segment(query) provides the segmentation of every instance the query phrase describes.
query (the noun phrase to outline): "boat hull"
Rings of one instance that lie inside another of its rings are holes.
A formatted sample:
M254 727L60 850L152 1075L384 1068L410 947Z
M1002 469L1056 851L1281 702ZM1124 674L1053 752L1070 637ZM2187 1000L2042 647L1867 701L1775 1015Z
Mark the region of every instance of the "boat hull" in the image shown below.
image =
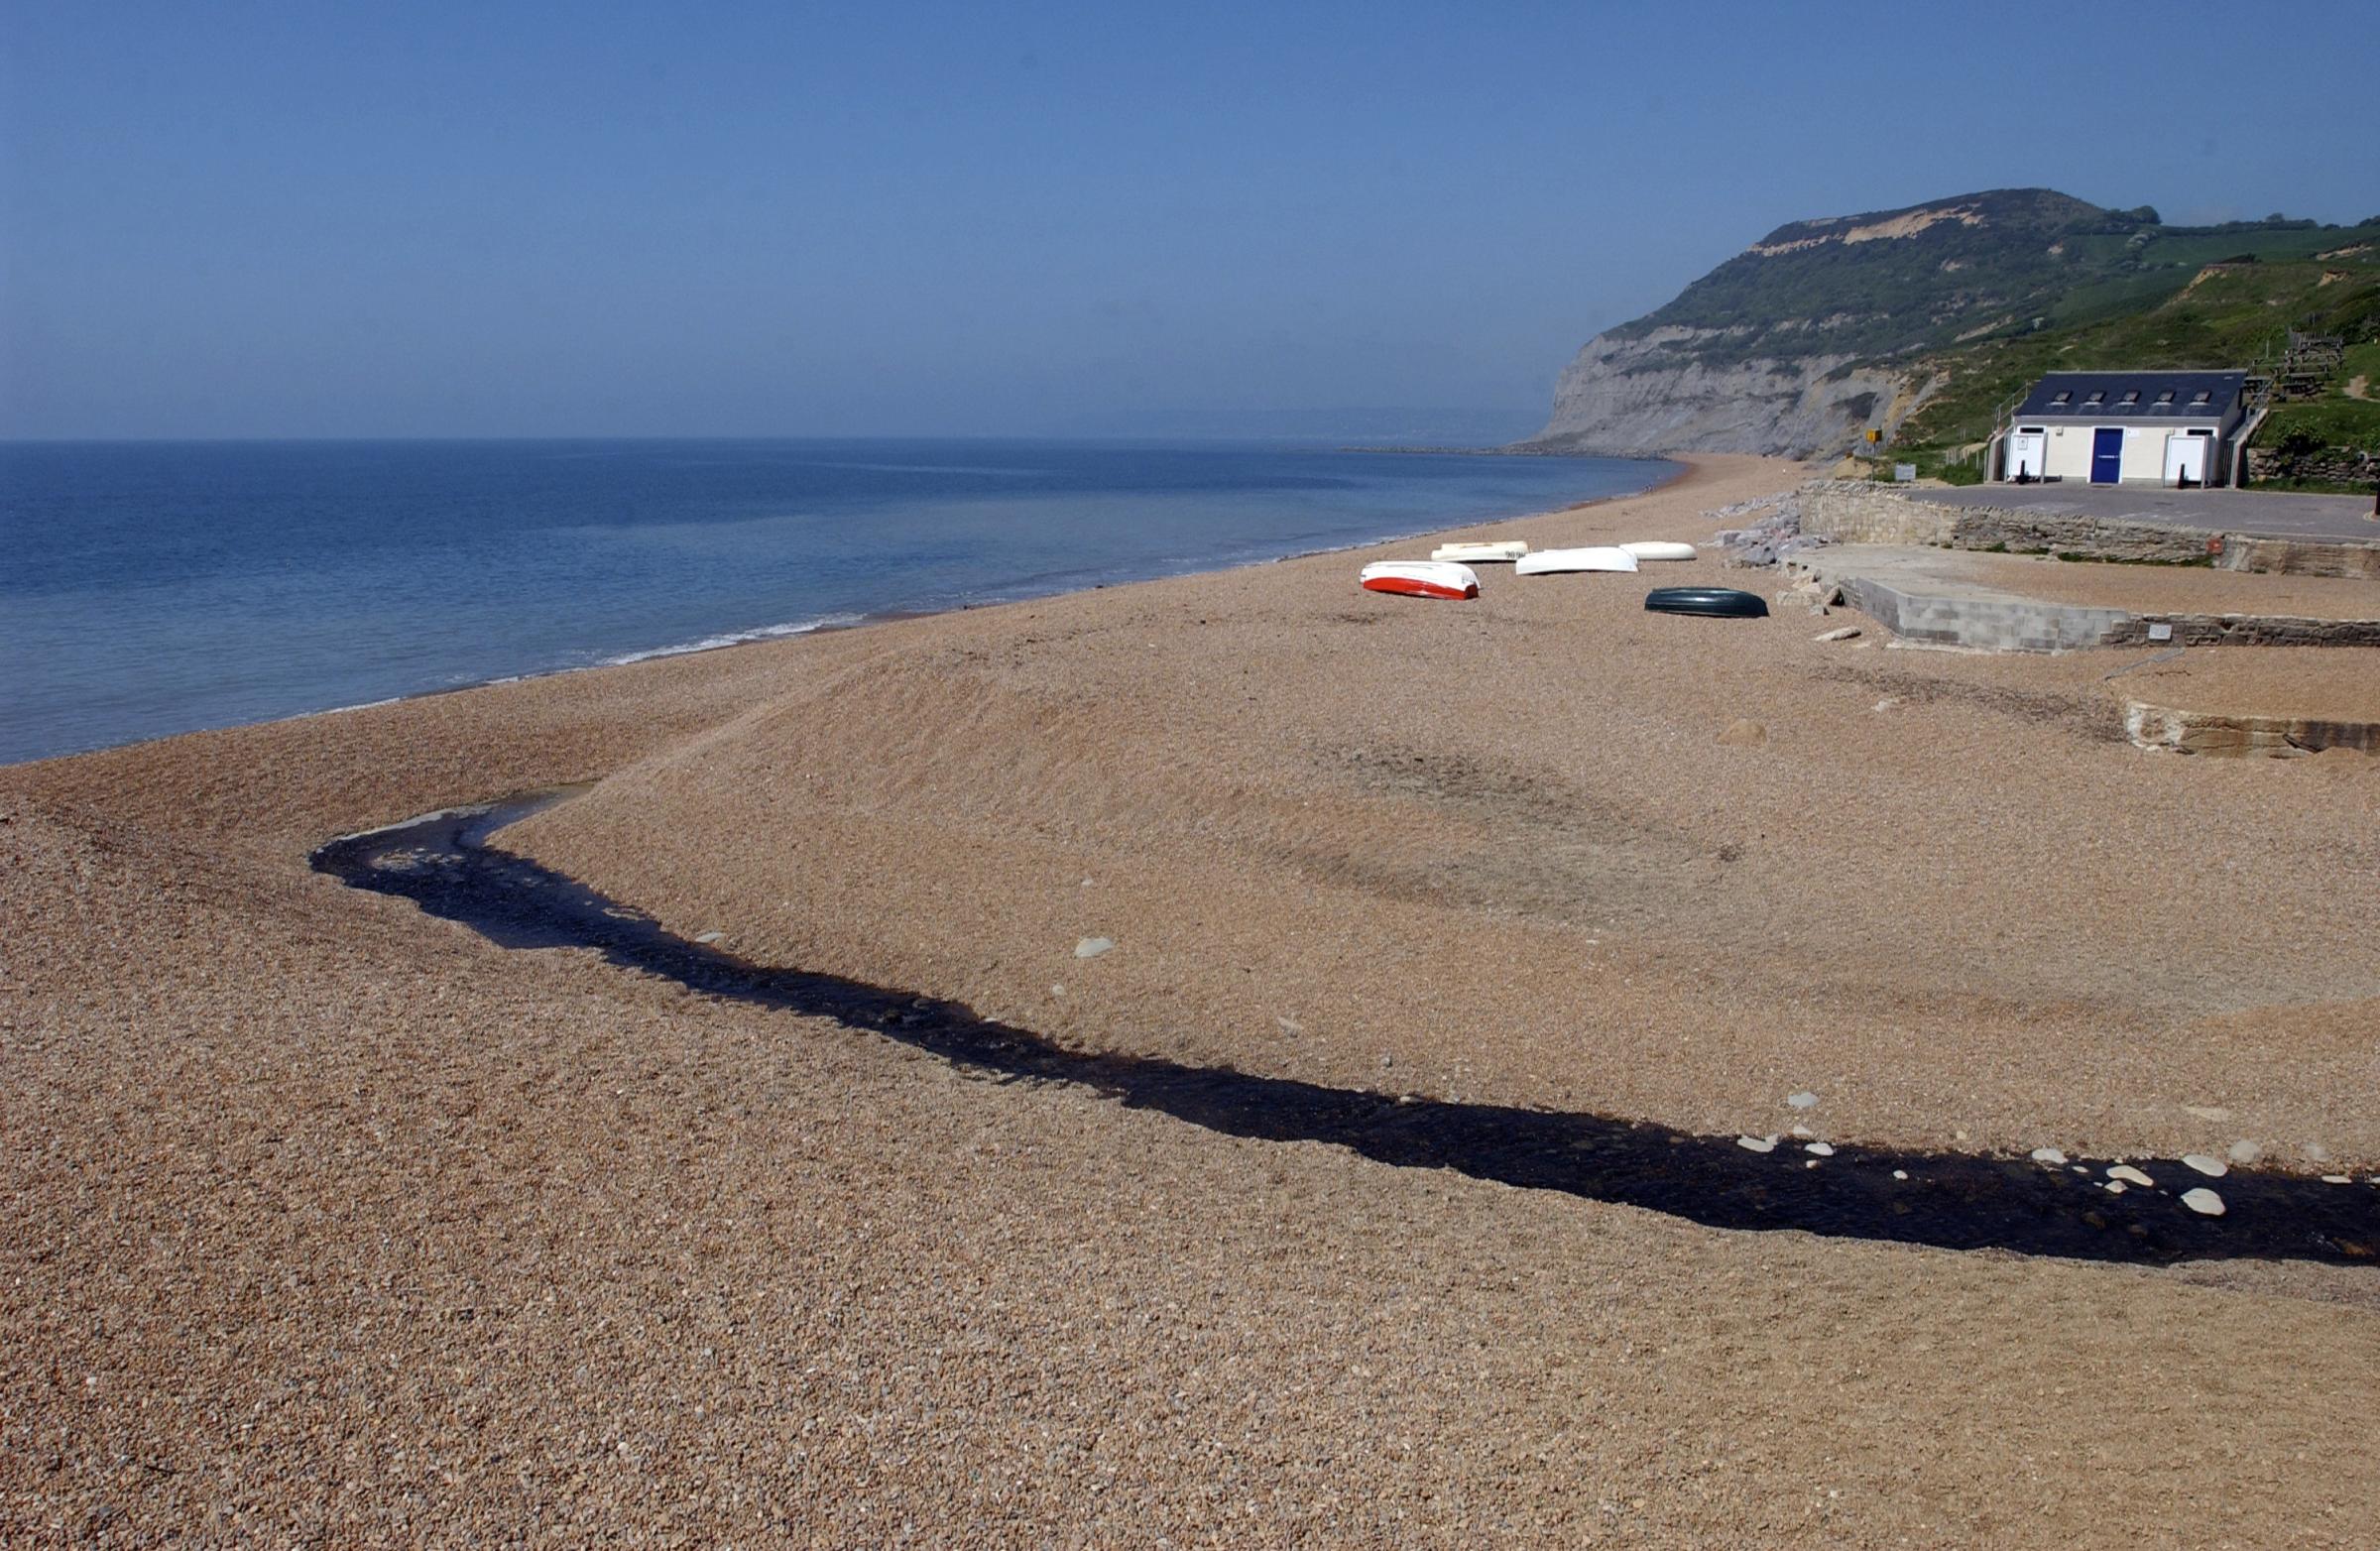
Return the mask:
M1456 542L1441 545L1432 551L1430 560L1442 562L1483 563L1508 563L1516 561L1529 552L1529 546L1525 539L1476 542Z
M1714 587L1674 587L1654 589L1646 595L1645 607L1648 611L1716 618L1759 618L1768 615L1767 603L1754 594L1736 589Z
M1477 598L1480 590L1477 575L1464 565L1437 561L1390 561L1369 563L1360 572L1359 584L1367 590L1394 595L1453 600Z
M1536 551L1515 561L1515 575L1537 575L1580 572L1633 572L1639 567L1636 557L1615 546L1589 546Z

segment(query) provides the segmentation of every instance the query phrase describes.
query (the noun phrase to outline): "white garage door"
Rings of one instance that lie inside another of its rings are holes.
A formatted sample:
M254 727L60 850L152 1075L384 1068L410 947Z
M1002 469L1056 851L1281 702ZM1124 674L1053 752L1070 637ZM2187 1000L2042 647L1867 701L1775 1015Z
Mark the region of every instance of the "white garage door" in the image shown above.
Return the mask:
M2206 450L2210 437L2177 434L2168 437L2165 455L2164 484L2171 486L2187 483L2204 485Z

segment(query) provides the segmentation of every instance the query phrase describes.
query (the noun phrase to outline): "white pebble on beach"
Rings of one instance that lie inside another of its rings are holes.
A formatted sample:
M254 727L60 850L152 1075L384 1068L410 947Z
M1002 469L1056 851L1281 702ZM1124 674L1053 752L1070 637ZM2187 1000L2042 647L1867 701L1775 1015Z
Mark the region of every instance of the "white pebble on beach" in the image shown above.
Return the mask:
M2196 1187L2184 1193L2181 1199L2186 1206L2196 1213L2208 1216L2223 1216L2226 1210L2223 1200L2215 1191L2205 1187Z

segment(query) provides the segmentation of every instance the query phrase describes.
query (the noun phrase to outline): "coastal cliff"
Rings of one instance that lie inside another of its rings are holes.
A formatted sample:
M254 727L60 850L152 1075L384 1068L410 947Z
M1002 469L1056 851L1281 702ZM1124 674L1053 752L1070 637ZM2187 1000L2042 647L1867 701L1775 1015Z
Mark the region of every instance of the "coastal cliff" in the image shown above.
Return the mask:
M1888 434L1940 386L1939 374L1918 358L1965 339L2046 326L2079 284L2120 269L2141 231L2155 229L2155 210L2110 211L2045 188L1980 192L1900 209L1789 223L1703 277L1664 307L1589 340L1559 380L1552 417L1526 449L1623 455L1700 450L1813 456L1845 451L1873 428Z
M1552 418L1530 447L1617 456L1644 456L1684 450L1740 452L1804 457L1849 445L1866 426L1895 424L1920 399L1907 377L1843 353L1768 357L1714 363L1679 358L1711 340L1715 331L1664 327L1636 337L1609 332L1589 341L1559 380Z

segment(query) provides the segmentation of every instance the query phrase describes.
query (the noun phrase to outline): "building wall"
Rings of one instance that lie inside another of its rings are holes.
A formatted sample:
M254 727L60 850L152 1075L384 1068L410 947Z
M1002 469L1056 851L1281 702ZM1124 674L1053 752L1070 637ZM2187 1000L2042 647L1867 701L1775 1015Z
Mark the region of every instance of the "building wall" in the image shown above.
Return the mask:
M2119 478L2124 482L2162 483L2167 438L2197 428L2218 428L2206 458L2209 477L2220 480L2225 464L2227 440L2218 421L2209 418L2182 419L2167 418L2148 424L2127 423L2112 418L2098 421L2047 422L2045 476L2086 482L2090 478L2095 431L2105 425L2125 431Z
M2049 425L2045 456L2045 477L2088 481L2092 461L2093 427L2082 424L2058 423Z
M2124 430L2124 440L2118 478L2123 481L2161 481L2167 436L2178 432L2172 426L2154 427L2126 426Z

